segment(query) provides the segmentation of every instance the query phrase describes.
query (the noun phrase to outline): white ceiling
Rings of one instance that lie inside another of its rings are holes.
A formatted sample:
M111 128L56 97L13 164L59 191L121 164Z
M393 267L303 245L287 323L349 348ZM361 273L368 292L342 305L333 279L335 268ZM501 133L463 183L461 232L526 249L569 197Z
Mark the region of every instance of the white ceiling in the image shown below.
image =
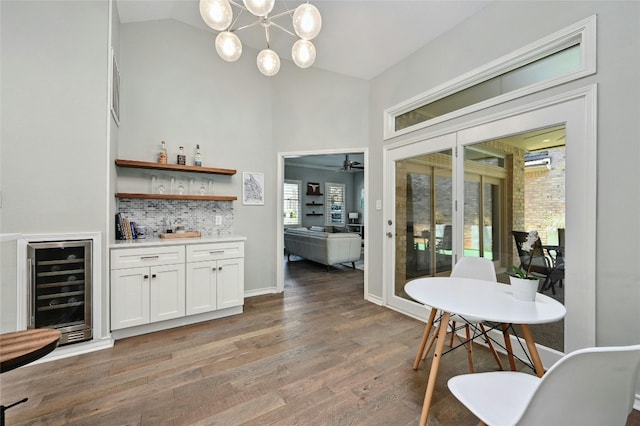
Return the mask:
M347 154L333 154L311 155L296 157L285 158L285 165L288 165L321 169L325 170L344 171L343 167L345 159L347 159L351 162L360 166L364 166L364 153L349 153ZM345 171L354 173L363 172L362 169L353 168L353 169Z
M454 0L443 1L427 0L396 1L372 0L310 0L322 14L322 31L314 41L317 51L317 57L314 67L364 79L371 79L411 54L432 40L482 9L491 0L474 0L470 1ZM205 25L200 16L198 0L117 0L121 23L127 23L166 19L174 19L201 29L216 33ZM290 58L290 50L295 38L274 28L271 32L271 47L283 58ZM260 50L266 47L263 27L254 27L237 32L243 44ZM301 1L277 1L272 15L288 9L293 10ZM284 18L277 21L281 26L291 29L291 24ZM212 55L217 55L212 46ZM234 7L234 15L239 10Z

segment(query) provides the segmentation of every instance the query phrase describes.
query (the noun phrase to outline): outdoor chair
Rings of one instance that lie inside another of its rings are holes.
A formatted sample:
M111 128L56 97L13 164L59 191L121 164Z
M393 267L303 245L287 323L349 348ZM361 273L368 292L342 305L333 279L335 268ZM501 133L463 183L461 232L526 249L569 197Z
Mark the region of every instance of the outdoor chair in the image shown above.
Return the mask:
M532 274L545 279L542 288L546 285L548 277L553 269L552 260L546 256L540 239L537 239L534 244L531 251L526 251L521 247L527 240L528 232L520 231L512 231L520 262L520 268Z
M625 425L633 406L640 364L640 345L615 347L597 347L578 350L563 357L546 372L542 378L530 374L518 372L488 372L455 376L448 381L448 386L453 395L473 413L482 423L493 426L510 425L594 425Z
M553 267L544 284L540 291L543 292L551 288L553 294L555 295L555 284L558 283L559 287L562 288L565 274L565 263L564 259L565 251L565 228L557 228L558 236L558 244L557 248L552 248L547 250L550 255L551 254Z

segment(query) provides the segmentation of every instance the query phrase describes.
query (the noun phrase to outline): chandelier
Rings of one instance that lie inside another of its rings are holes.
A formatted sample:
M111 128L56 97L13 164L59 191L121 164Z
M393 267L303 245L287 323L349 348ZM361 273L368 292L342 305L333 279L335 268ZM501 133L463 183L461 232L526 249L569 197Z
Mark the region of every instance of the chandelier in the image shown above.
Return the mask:
M277 28L299 39L293 45L291 54L294 62L299 68L307 68L314 63L316 56L316 49L311 41L319 34L321 27L321 16L317 8L307 2L300 5L294 10L290 10L270 16L276 0L243 0L241 5L233 0L200 0L200 14L207 25L216 31L220 31L217 36L215 42L216 51L222 59L231 62L236 61L242 54L242 44L239 38L235 33L240 30L256 26L261 26L265 29L266 48L259 52L257 59L257 65L262 74L269 76L277 74L280 68L280 56L270 48L270 27ZM255 20L250 24L234 27L244 11L250 13ZM291 16L293 32L275 22L275 20L284 16ZM234 21L232 5L241 9Z

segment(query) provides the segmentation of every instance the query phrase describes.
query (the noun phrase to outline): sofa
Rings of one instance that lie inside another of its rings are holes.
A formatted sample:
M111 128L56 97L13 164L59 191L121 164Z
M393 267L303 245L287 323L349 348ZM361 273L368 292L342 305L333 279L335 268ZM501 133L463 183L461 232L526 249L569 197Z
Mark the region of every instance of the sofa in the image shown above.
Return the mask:
M288 259L292 254L319 263L329 266L334 264L351 262L353 268L355 268L355 261L360 260L361 250L361 239L360 235L356 233L342 232L335 233L325 232L318 228L312 226L312 229L302 228L289 228L284 231L284 241L285 249Z

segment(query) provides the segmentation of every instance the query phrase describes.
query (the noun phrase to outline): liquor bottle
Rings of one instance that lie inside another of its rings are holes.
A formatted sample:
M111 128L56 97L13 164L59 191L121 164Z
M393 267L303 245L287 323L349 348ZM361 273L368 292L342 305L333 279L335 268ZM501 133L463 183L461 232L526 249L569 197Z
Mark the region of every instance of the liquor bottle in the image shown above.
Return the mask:
M198 143L196 146L196 152L194 158L194 165L197 166L202 166L202 162L199 145Z
M186 165L186 156L184 152L184 147L182 146L179 147L179 152L177 156L177 164L182 165Z
M158 156L158 163L162 164L166 164L167 162L167 152L166 148L165 141L162 141L161 144L161 149Z

